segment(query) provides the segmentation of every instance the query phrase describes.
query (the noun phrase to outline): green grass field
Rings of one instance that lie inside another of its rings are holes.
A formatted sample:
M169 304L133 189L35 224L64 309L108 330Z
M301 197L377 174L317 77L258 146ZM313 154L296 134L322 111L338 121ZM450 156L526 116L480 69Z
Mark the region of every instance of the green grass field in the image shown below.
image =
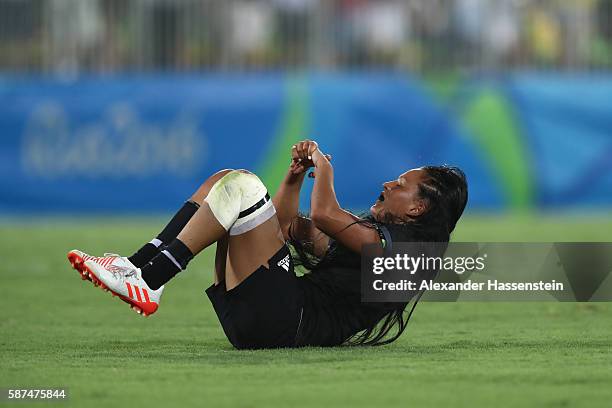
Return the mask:
M128 253L157 233L163 222L162 218L133 220L105 219L64 222L58 219L4 220L0 225L1 328L0 387L68 387L70 397L66 405L79 407L102 406L160 407L164 406L241 407L288 407L311 406L383 407L387 406L502 407L609 407L612 396L612 304L536 303L420 303L405 335L392 345L376 348L347 348L252 351L235 351L226 340L203 290L211 283L211 250L199 257L167 287L159 313L146 319L132 312L127 305L85 282L69 266L64 254L74 247L92 253L113 252ZM501 217L467 217L457 229L454 240L525 241L612 241L612 217L575 218Z

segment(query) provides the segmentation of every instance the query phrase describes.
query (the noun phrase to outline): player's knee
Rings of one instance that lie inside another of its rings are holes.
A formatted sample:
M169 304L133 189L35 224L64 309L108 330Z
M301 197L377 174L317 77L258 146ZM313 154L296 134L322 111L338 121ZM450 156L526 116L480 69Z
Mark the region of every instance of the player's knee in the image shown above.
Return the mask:
M218 171L209 177L201 184L200 189L204 189L207 193L212 187L215 183L227 174L233 171L236 171L233 169L224 169Z
M195 192L190 198L190 201L200 204L202 203L216 182L230 172L234 171L234 169L224 169L215 173L209 177L203 182L201 184Z
M213 179L215 182L219 180L219 179L223 177L227 174L231 172L236 171L235 169L222 169L213 174L209 179Z
M221 225L232 235L238 235L246 232L261 224L274 215L275 211L265 186L255 174L245 170L234 170L226 173L212 187L205 199L214 215Z

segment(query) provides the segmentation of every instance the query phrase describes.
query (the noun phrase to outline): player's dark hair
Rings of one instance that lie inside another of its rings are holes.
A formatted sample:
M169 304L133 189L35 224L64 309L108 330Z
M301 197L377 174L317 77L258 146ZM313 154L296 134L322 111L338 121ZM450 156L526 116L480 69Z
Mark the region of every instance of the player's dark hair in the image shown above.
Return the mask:
M373 228L383 225L388 229L394 242L425 242L448 243L450 236L465 208L468 196L465 174L458 167L442 166L427 166L422 168L427 175L419 186L419 194L426 204L426 210L422 215L406 220L393 218L389 215L382 223L368 215L355 222ZM320 259L311 254L308 250L312 243L294 239L291 227L288 240L296 252L295 262L309 271L306 277L335 295L344 297L346 302L357 305L360 301L360 255L336 244ZM379 311L378 316L373 323L358 333L349 335L344 341L346 345L381 345L393 342L402 334L423 292L419 290L408 302L398 303L385 303L362 305ZM406 316L406 309L412 299L412 307ZM424 279L432 279L436 276L420 276Z

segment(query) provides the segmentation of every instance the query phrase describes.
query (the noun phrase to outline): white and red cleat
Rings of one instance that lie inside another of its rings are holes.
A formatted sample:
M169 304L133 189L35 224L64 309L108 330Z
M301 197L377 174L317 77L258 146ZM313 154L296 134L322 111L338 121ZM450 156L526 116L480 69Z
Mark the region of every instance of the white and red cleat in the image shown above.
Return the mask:
M84 266L85 261L91 260L103 266L106 266L113 262L115 258L121 257L117 254L107 253L102 257L96 257L85 253L79 250L74 249L67 254L67 257L73 268L80 273L82 279L91 281L95 283L89 275L91 274L88 271Z
M140 269L136 268L127 258L114 254L107 254L103 257L94 257L77 250L68 252L68 257L74 269L80 272L82 279L88 279L96 285L118 297L131 306L133 310L144 316L152 315L158 309L160 300L163 290L163 286L156 290L151 289L142 278Z

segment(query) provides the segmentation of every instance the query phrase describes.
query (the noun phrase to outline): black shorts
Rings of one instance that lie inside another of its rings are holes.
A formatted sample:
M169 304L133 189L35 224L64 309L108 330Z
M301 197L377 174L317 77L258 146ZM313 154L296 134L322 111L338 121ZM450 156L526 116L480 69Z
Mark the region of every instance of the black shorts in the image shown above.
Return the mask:
M303 311L303 295L298 283L289 249L284 245L279 251L269 259L270 270L262 265L235 288L227 291L225 285L225 281L209 287L206 291L227 337L233 346L239 349L277 348L286 347L295 347Z

